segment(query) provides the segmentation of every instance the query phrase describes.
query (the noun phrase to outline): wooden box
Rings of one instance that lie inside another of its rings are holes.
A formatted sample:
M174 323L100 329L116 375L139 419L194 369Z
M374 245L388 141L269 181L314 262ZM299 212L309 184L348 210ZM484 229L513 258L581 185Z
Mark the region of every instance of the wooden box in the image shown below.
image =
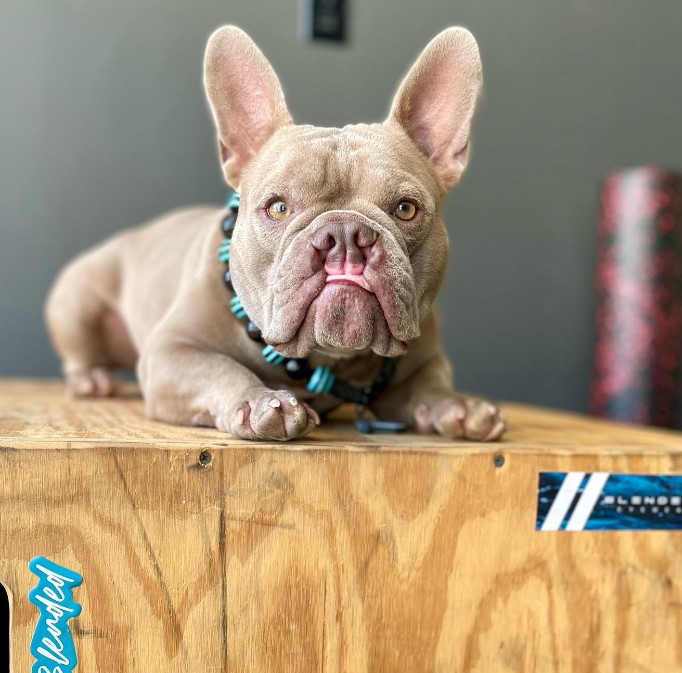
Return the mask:
M303 442L280 444L239 442L213 430L170 426L146 420L140 399L66 401L57 382L4 381L0 387L0 580L11 593L13 673L30 671L29 647L38 614L26 594L36 582L26 563L41 554L84 575L73 596L83 607L81 615L70 622L81 673L506 673L673 673L682 671L682 533L677 531L535 531L538 477L540 471L615 472L673 474L682 472L682 434L614 425L569 414L505 404L511 430L499 444L452 443L432 436L359 435L346 423L327 424Z

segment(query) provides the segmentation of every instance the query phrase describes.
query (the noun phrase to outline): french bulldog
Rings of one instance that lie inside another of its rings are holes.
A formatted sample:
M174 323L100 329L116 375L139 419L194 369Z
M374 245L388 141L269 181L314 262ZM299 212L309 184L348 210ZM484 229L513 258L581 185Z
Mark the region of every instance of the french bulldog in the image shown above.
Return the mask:
M276 73L253 41L239 28L226 25L210 36L204 60L204 84L217 131L220 161L226 182L241 195L229 256L230 280L253 329L282 358L307 358L307 367L326 367L336 377L361 389L377 380L386 358L398 358L393 376L369 405L377 417L403 423L420 432L481 441L499 439L506 426L499 409L488 401L454 391L451 367L439 344L434 300L445 274L449 238L441 216L441 199L460 179L468 160L470 128L483 76L476 39L464 28L445 29L427 45L399 88L385 122L329 128L293 124ZM304 382L292 379L285 368L263 358L263 345L251 339L239 317L229 310L231 299L216 252L223 238L219 225L232 214L228 208L197 207L169 213L139 228L123 232L76 258L59 275L46 301L46 322L70 391L74 396L111 396L123 390L115 370L135 370L149 417L177 424L212 426L242 439L291 440L311 433L323 415L342 402L330 392L311 393Z

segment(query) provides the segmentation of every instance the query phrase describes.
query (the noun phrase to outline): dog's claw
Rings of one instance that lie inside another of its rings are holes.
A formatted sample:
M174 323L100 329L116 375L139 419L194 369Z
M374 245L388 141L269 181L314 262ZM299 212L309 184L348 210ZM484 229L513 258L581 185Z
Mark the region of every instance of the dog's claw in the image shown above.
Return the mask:
M284 441L304 436L313 430L315 426L319 424L319 417L307 404L301 403L288 391L279 391L263 390L246 401L241 403L232 415L232 421L226 423L218 421L216 425L219 429L223 429L240 438Z

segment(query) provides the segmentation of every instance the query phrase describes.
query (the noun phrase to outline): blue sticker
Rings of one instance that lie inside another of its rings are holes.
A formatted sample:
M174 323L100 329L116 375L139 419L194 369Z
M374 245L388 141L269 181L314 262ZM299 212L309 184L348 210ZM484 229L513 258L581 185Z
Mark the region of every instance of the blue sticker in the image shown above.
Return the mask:
M542 472L539 476L538 501L536 530L548 531L613 530L682 530L682 475L649 475L571 472Z
M82 583L82 577L79 573L61 566L43 557L38 556L29 561L29 568L38 578L38 585L29 591L28 598L39 610L39 617L31 643L30 652L36 660L31 669L31 673L71 673L77 662L74 644L66 621L81 614L81 606L72 599L72 589Z

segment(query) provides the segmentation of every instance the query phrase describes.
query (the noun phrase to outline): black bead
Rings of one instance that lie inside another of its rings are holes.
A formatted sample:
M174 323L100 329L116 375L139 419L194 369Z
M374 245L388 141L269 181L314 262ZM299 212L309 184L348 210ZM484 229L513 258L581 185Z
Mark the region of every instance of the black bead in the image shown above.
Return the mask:
M382 366L380 373L380 379L388 381L393 377L397 366L396 358L386 358Z
M299 380L307 378L312 372L305 359L289 359L286 363L285 368L289 377L295 380Z
M252 340L257 341L261 341L262 337L262 334L260 329L253 321L249 321L246 327L247 334Z
M235 227L237 216L237 212L233 212L224 218L221 224L221 228L223 232L228 238L231 237Z
M229 269L224 270L223 279L226 287L232 292L234 292L234 290L231 279L231 274Z

